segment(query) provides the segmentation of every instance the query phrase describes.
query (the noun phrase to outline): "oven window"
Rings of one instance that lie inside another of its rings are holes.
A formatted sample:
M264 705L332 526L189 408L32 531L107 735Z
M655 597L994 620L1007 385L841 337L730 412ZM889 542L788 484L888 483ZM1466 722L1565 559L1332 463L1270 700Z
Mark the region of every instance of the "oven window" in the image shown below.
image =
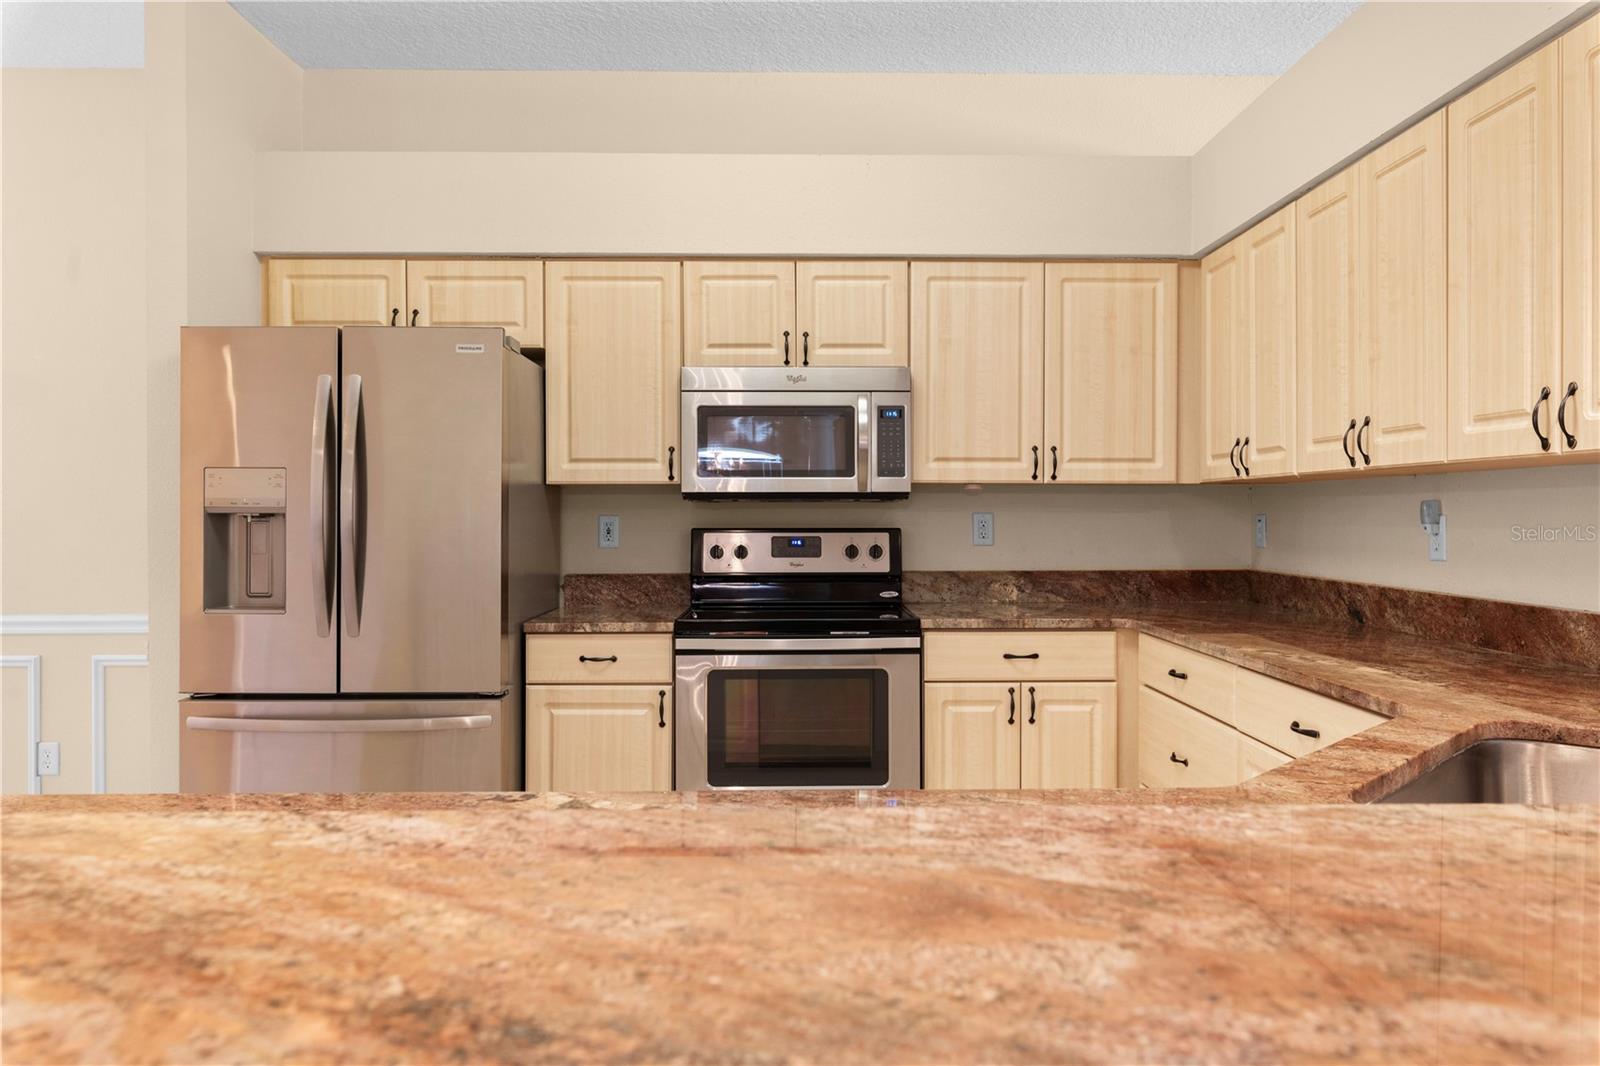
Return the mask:
M707 406L698 408L697 473L704 478L854 478L856 457L856 413L854 407L790 406Z
M876 786L888 783L888 678L881 669L768 670L712 670L708 679L708 783L712 786Z

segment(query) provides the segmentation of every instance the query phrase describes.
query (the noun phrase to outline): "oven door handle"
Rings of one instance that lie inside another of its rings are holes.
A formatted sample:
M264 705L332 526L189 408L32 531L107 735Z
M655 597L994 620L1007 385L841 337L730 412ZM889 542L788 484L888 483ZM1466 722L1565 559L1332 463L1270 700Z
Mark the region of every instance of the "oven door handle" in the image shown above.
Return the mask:
M688 652L781 652L918 650L923 646L920 636L759 638L708 638L685 636L675 640L675 651L680 654Z

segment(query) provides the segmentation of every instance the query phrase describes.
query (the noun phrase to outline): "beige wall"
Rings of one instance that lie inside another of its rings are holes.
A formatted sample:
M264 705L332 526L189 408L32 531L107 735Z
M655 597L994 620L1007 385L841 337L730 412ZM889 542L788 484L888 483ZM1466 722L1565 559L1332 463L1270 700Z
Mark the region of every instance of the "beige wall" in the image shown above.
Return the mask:
M679 572L688 570L688 532L696 526L889 525L904 529L905 566L912 569L1010 569L1229 568L1249 565L1250 534L1243 489L1231 486L993 487L971 494L956 486L917 486L908 500L885 502L688 502L670 488L565 488L562 494L562 572ZM971 546L971 512L988 511L995 515L995 545L984 548ZM597 518L603 513L621 518L621 547L603 550L597 547Z
M1268 548L1254 551L1251 566L1261 569L1600 612L1600 467L1585 466L1372 478L1252 487L1244 504L1249 514L1268 514ZM1440 499L1446 519L1448 560L1438 563L1428 561L1426 536L1418 523L1418 507L1423 499Z
M1432 109L1466 83L1586 4L1569 2L1478 3L1365 3L1271 86L1192 158L1190 252L1206 249L1380 137Z

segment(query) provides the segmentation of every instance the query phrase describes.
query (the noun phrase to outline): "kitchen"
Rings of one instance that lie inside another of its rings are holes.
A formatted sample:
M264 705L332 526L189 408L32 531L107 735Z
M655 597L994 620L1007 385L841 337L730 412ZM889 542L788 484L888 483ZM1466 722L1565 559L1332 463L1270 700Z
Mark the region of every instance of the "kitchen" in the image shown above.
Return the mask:
M6 820L6 1054L19 1060L777 1057L886 1060L1594 1060L1600 959L1595 777L1599 581L1592 99L1584 95L1598 18L1588 5L1361 5L1191 145L1140 130L1169 154L957 154L953 134L909 125L895 155L852 156L848 136L896 109L773 137L676 129L681 145L617 117L584 131L536 103L538 134L468 122L489 87L521 102L629 76L552 68L340 69L271 4L145 10L143 68L99 73L136 84L148 108L132 122L145 174L125 263L143 259L144 407L90 385L83 400L132 426L136 538L84 521L51 526L65 540L104 539L74 578L10 505L47 500L7 464L7 577L5 787ZM8 70L6 105L37 144L24 75L93 95L67 71ZM431 682L452 639L488 673ZM1402 76L1385 59L1422 40L1453 42ZM283 335L314 350L302 377L284 366ZM249 151L220 152L207 132L227 118ZM7 395L25 331L7 314ZM186 193L173 194L168 143L182 143ZM183 914L228 912L218 930L184 930ZM803 75L822 94L868 75ZM721 89L637 72L689 97ZM34 235L7 207L8 252ZM29 598L34 562L60 607ZM163 1031L149 1014L184 1003L184 1022ZM1361 70L1371 95L1329 96ZM252 405L283 394L286 413L257 419ZM320 655L325 682L290 679Z

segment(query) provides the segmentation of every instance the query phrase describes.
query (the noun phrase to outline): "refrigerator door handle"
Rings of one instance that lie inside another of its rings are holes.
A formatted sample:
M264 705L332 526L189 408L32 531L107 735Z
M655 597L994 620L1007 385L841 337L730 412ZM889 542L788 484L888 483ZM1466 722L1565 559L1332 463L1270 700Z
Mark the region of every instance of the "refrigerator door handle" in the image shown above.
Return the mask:
M359 571L364 560L357 544L364 541L365 530L359 528L359 512L364 487L360 481L359 435L362 412L362 377L351 373L346 379L344 411L342 429L341 502L340 513L342 546L341 595L347 635L354 638L360 636L360 610Z
M346 733L425 732L485 729L493 723L493 715L463 715L428 718L364 719L275 719L190 716L185 721L190 730L241 733Z
M332 607L332 590L330 586L330 571L334 547L329 542L328 502L329 466L335 455L329 447L327 437L333 414L333 377L325 374L318 376L313 410L309 508L313 567L313 601L316 612L316 631L320 638L330 634Z

